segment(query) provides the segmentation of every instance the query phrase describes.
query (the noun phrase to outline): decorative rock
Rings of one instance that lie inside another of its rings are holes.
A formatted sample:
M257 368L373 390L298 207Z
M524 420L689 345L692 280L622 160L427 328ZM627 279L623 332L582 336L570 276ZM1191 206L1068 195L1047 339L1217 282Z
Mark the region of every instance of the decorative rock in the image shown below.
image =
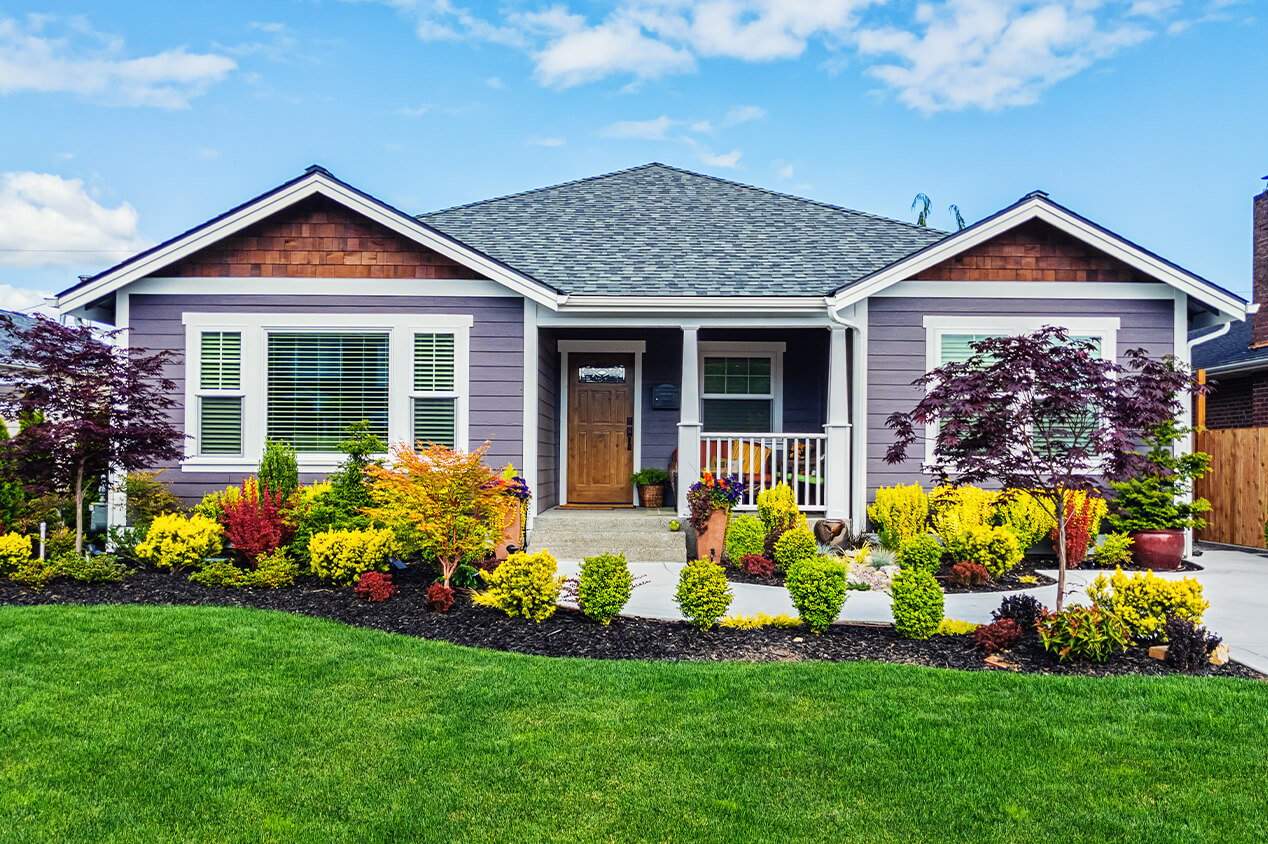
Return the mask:
M1160 660L1165 660L1168 649L1168 645L1154 645L1149 648L1148 653L1148 657Z
M791 640L795 643L800 643L805 641L804 637L803 637L797 636L799 637L795 637Z
M1229 649L1226 643L1222 642L1215 647L1209 657L1210 664L1218 666L1226 664L1229 660Z
M997 654L993 654L984 658L984 662L994 668L1009 670L1015 670L1020 667L1016 664L1007 661Z

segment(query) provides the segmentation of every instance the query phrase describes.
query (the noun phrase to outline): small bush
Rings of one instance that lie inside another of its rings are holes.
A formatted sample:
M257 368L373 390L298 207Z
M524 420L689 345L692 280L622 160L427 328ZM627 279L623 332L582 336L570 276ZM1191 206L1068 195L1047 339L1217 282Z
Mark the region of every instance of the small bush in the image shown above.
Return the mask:
M773 560L759 554L750 554L743 557L740 562L741 570L751 576L766 579L774 579L776 572L775 564Z
M742 558L748 555L761 555L767 533L762 521L756 516L746 514L732 518L726 528L725 541L725 552L730 565L739 566Z
M605 627L622 610L632 595L633 581L625 556L617 554L604 554L584 559L581 567L577 595L577 601L582 613Z
M969 587L986 585L991 579L989 573L980 563L972 562L960 562L952 566L948 576L949 582L958 587Z
M1045 650L1056 654L1061 661L1074 658L1097 662L1103 662L1115 655L1125 652L1130 642L1130 631L1120 618L1111 612L1096 605L1090 606L1072 605L1060 613L1044 611L1039 618L1036 625L1040 640Z
M375 571L368 571L362 573L354 587L354 593L363 599L370 602L382 602L387 600L398 593L391 574Z
M820 633L827 629L837 618L846 599L846 566L840 559L827 556L816 556L796 562L788 569L786 583L792 602L800 617L814 633Z
M802 619L785 614L770 615L763 613L758 613L752 616L728 616L719 621L719 627L750 630L770 627L782 629L791 629L801 626Z
M220 553L222 546L223 531L220 525L208 517L195 513L187 517L177 514L160 515L153 520L142 543L136 546L135 553L139 559L160 568L171 569L194 567L200 565L203 561Z
M763 524L766 534L789 530L804 520L796 504L795 495L789 484L781 483L758 493L757 499L758 517Z
M108 529L107 533L109 544L113 549L113 553L121 559L129 561L140 561L136 553L136 547L145 540L146 528L116 526Z
M9 576L21 565L32 558L33 551L32 538L16 533L0 534L0 577Z
M881 544L886 547L897 551L905 541L926 533L929 513L929 498L919 484L903 486L883 487L877 490L874 502L867 509L869 519L878 532Z
M1107 503L1103 498L1085 491L1068 491L1065 499L1066 521L1066 553L1068 565L1078 566L1086 557L1090 541L1098 534L1100 522L1106 513ZM1054 522L1051 538L1056 548L1058 541L1058 530Z
M191 581L210 587L214 586L232 588L264 588L273 589L292 586L298 573L298 565L289 559L280 548L271 554L264 555L258 558L255 568L247 568L237 565L232 559L220 558L207 559L190 577Z
M278 548L269 554L263 555L256 560L255 568L249 572L250 578L249 586L256 588L269 588L274 589L293 586L299 571L298 563L288 557L285 549Z
M174 495L169 487L157 477L163 470L156 471L138 471L127 474L123 481L123 490L126 496L126 510L128 525L145 528L158 516L170 513L179 513L185 510L180 499Z
M441 581L429 585L426 597L427 605L432 611L444 613L452 609L455 598L455 589L445 586Z
M272 496L278 496L285 502L290 500L299 487L298 466L296 450L290 444L268 439L258 468L257 475L261 491L266 491Z
M992 522L1013 532L1016 536L1023 553L1050 534L1056 522L1049 506L1028 492L1021 490L1011 489L1001 494L995 503Z
M1023 631L1018 622L1010 618L1003 618L977 628L974 634L975 643L989 654L993 654L1011 649L1021 642L1023 638Z
M42 591L46 585L58 576L59 569L56 563L58 557L54 557L48 560L28 559L20 563L9 575L10 580L24 585L34 591Z
M675 596L675 600L684 616L696 627L702 630L714 625L724 616L732 601L732 594L723 568L707 559L698 559L689 563L681 572Z
M496 568L482 575L489 587L481 592L473 593L473 600L479 604L500 609L512 617L522 617L539 624L554 614L564 578L556 575L557 560L544 550L535 554L521 553L512 554Z
M122 581L127 572L127 567L114 554L102 554L91 556L72 553L58 557L53 563L62 575L81 582L96 584Z
M1038 599L1030 595L1021 594L1006 596L1001 602L1000 607L992 612L993 619L997 621L1006 619L1015 620L1026 637L1036 633L1035 624L1045 609Z
M963 620L958 619L944 618L940 624L938 629L936 635L941 636L953 636L969 634L978 629L981 625Z
M220 520L225 533L235 551L241 554L245 561L253 564L258 558L275 552L289 540L292 529L282 512L288 501L282 494L261 486L252 478L243 483L240 494L230 501L223 502Z
M930 522L934 532L950 546L958 536L971 528L986 526L994 515L994 507L1001 493L972 486L954 486L944 485L933 490L929 496Z
M818 552L818 545L809 527L804 522L784 532L776 542L773 551L773 558L778 568L786 571L796 562L816 556Z
M1202 585L1191 577L1175 580L1164 579L1148 571L1129 576L1117 569L1111 578L1100 574L1086 592L1091 600L1119 617L1127 627L1133 641L1139 643L1166 642L1164 622L1172 617L1199 622L1210 603L1204 599Z
M362 574L369 571L387 571L388 560L396 545L393 533L387 529L371 529L361 530L330 530L315 534L309 540L310 565L314 574L337 585L345 585L353 582Z
M1192 672L1206 664L1212 651L1222 642L1221 637L1209 633L1205 628L1195 624L1192 620L1180 618L1168 618L1164 625L1164 631L1168 644L1165 662L1178 670Z
M1132 548L1134 541L1130 535L1125 533L1109 533L1094 550L1094 559L1097 565L1106 567L1127 565L1132 562Z
M944 550L942 545L935 536L927 534L920 534L904 540L898 549L897 559L899 566L905 569L913 569L936 573L940 566Z
M230 559L222 558L212 558L204 561L190 576L191 581L209 587L217 587L240 588L246 586L249 578L248 572Z
M453 575L450 580L450 584L454 589L463 588L477 588L482 582L477 568L467 565L460 565L456 567Z
M985 525L978 525L966 529L948 540L948 550L954 560L980 563L992 577L998 578L1020 563L1024 555L1015 533L1007 528Z
M943 593L933 575L928 572L919 570L903 570L893 580L891 590L893 601L892 609L896 632L908 638L927 639L938 631L943 618L944 604Z

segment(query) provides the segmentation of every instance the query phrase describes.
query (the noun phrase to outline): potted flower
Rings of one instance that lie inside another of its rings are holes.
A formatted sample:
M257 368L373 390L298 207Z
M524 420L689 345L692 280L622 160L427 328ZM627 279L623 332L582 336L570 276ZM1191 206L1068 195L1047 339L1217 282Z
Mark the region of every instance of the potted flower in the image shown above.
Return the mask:
M1144 569L1178 570L1183 554L1185 529L1202 529L1207 525L1201 514L1210 510L1210 503L1204 499L1187 500L1194 481L1209 470L1210 456L1200 452L1177 454L1172 445L1190 432L1169 421L1156 429L1148 440L1148 452L1135 454L1139 457L1127 478L1110 483L1117 496L1107 520L1110 530L1131 535L1133 560Z
M739 500L742 489L737 476L716 476L706 471L699 481L690 486L687 496L690 513L689 520L696 533L697 558L707 558L716 563L721 560L729 512Z
M524 550L524 526L527 507L532 495L527 481L516 473L515 466L508 464L497 482L508 501L504 517L502 537L495 549L495 559L500 562L506 559L510 553Z
M645 508L658 508L663 506L664 496L664 485L669 479L669 473L663 469L651 467L641 469L631 475L631 483L637 487L641 506Z

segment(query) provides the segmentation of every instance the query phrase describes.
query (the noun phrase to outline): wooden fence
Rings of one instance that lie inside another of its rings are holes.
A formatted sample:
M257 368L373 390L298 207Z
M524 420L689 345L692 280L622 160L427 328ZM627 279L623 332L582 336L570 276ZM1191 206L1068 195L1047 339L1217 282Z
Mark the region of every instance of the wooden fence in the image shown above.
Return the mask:
M1195 484L1195 494L1211 501L1213 511L1207 514L1208 527L1199 533L1199 538L1207 541L1265 548L1264 526L1268 513L1268 427L1206 430L1197 434L1195 448L1212 455L1211 471Z

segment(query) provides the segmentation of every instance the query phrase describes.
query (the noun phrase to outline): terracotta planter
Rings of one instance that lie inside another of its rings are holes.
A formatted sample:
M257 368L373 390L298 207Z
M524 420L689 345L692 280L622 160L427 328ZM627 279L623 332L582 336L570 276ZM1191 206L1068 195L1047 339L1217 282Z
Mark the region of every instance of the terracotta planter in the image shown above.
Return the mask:
M504 561L510 554L510 548L514 547L518 550L525 550L521 547L522 537L522 509L518 502L513 506L507 509L506 516L506 521L503 531L502 539L496 547L494 552L495 558L498 562Z
M1171 571L1179 568L1183 555L1185 541L1183 530L1152 530L1135 532L1131 534L1133 540L1132 553L1134 561L1143 568Z
M728 519L728 511L721 509L717 509L710 512L704 531L697 531L697 557L709 559L716 563L721 563L724 546L725 533Z
M661 484L651 484L647 485L639 485L638 489L640 505L645 508L658 508L663 506L664 498L664 486Z

